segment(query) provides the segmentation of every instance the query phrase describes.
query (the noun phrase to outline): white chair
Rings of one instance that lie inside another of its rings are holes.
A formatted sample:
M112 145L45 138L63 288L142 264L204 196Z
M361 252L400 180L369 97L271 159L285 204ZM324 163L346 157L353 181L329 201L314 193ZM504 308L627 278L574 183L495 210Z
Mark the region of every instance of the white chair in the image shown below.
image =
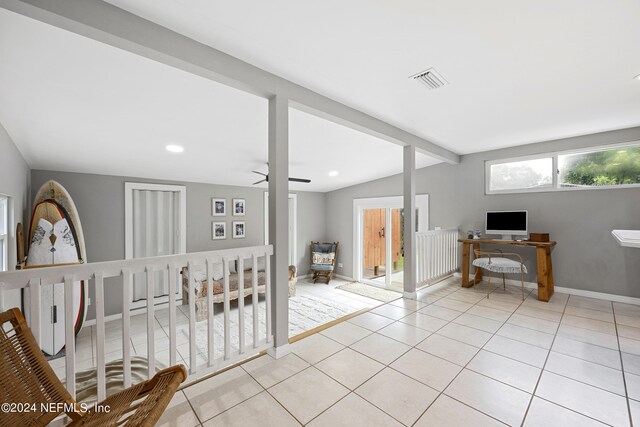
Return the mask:
M505 278L505 274L521 274L522 290L522 299L524 302L524 274L527 273L527 269L523 262L522 258L519 254L513 253L503 253L500 251L494 252L490 252L479 250L474 250L476 257L472 264L476 267L484 269L488 272L487 291L487 298L489 298L491 277L491 273L495 273L502 274L503 280L503 288L506 289ZM512 259L508 257L517 258Z

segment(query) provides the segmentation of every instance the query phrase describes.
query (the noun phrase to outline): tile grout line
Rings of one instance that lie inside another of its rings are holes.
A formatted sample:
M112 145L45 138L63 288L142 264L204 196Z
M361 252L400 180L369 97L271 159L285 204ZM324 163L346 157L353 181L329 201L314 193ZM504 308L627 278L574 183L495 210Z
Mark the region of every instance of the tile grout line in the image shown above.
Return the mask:
M616 319L615 307L612 302L612 311L614 319L614 324L616 332L616 336L618 345L618 351L620 359L622 374L623 383L625 394L630 425L633 426L633 419L631 411L630 399L629 397L626 379L626 373L624 369L624 361L622 355L622 350L620 344L620 337L618 333L618 327Z
M563 408L579 415L596 421L601 423L605 423L602 421L585 414L579 412L573 409L564 406L557 403L541 397L535 395L535 391L536 391L540 381L541 377L545 370L543 367L539 378L533 393L529 406L525 415L525 419L523 419L523 425L529 410L534 397L544 400L555 405ZM570 380L584 384L590 387L596 388L618 396L622 396L618 394L587 383L571 378L561 374L558 374L552 371L547 371L559 376L561 376ZM550 349L545 362L545 367L549 356L553 350ZM568 304L569 298L565 306L565 311ZM557 335L557 332L554 337L554 342ZM563 317L564 315L564 309L563 311ZM572 355L568 357L573 357ZM582 360L582 359L576 358Z
M446 360L440 357L424 351L417 348L416 347L425 340L436 333L436 332L427 331L431 333L426 338L415 345L410 347L408 350L388 364L386 367L401 375L405 376L439 393L427 407L417 418L411 425L415 425L420 419L429 409L438 398L444 393L444 389L446 389L449 385L456 378L459 373L453 378L449 384L441 391L438 390L429 385L424 383L401 372L391 366L391 364L398 360L412 349L422 352L446 361L452 364L452 362ZM387 413L384 409L380 408L372 402L371 402L364 397L359 394L354 390L353 392L366 401L372 404L372 405L399 422L404 425L404 424L391 415ZM460 312L460 314L451 320L447 321L447 323L437 330L439 330L445 327L467 311L469 310L479 302L483 300L483 299L477 302L467 309L466 311ZM428 305L432 305L436 302L442 299L447 297L451 294L459 291L454 291ZM500 422L502 422L493 417L481 411L478 411L493 419L495 419ZM471 407L463 402L459 402L470 408L477 411L477 409ZM366 381L363 384L370 380L381 372L380 371ZM419 329L423 329L409 324L407 326L412 326ZM415 312L409 314L405 317L409 316L410 314L417 313L417 311L413 311ZM400 322L401 319L395 321ZM460 372L465 369L463 367ZM457 309L452 311L458 311ZM440 319L445 321L445 319ZM402 343L406 345L406 343ZM457 399L453 399L457 401ZM361 384L358 388L362 385Z
M324 335L322 336L328 339L341 345L343 348L322 359L318 361L314 364L310 364L309 366L298 372L299 373L310 368L311 367L315 367L315 365L338 353L346 348L348 348L366 357L379 363L379 362L372 358L350 347L350 346L355 344L374 334L374 333L385 337L393 340L402 344L407 345L407 344L394 338L386 336L382 334L379 334L379 331L392 324L400 322L412 327L428 332L429 334L425 339L437 333L441 329L452 323L456 323L453 321L458 318L463 314L467 312L484 300L484 298L478 301L472 305L466 310L462 312L451 320L439 319L447 322L446 324L439 328L434 331L427 330L420 327L402 322L402 319L415 313L417 313L422 309L429 306L429 305L433 305L437 301L447 297L453 293L457 292L459 291L452 291L446 295L437 299L433 302L428 304L427 306L421 307L415 310L411 309L407 310L409 313L402 317L398 319L393 319L389 318L389 320L392 320L392 323L383 327L373 331L367 328L363 328L370 332L370 333L356 341L348 346L344 346L344 344L338 342L330 337ZM410 348L405 352L404 352L393 360L387 364L381 364L384 366L381 370L377 372L353 390L351 390L347 387L345 387L348 391L348 393L340 399L317 415L312 419L315 419L322 414L332 407L337 404L350 394L352 393L356 395L371 404L376 408L380 410L392 418L397 419L390 414L389 414L381 408L380 408L373 403L368 401L365 397L359 395L356 391L362 385L378 375L386 368L391 369L403 376L407 376L407 375L394 369L390 365L400 358L412 349L423 351L415 347L425 340L421 340L420 342L414 345L409 345ZM526 412L525 413L525 418L523 419L523 423L528 413L529 408L533 399L533 396L535 396L535 392L537 388L543 371L548 359L560 326L561 322L560 320L556 329L556 333L554 335L554 339L552 342L551 348L548 349L547 357L544 364L543 368L537 368L542 370L533 393ZM449 396L444 393L444 390L458 377L459 373L463 371L473 358L467 363L450 383L446 386L442 392L439 392L438 396L437 396L425 411L423 411L416 421L420 419L438 398L443 394L457 401L458 400ZM265 391L278 402L278 404L284 408L286 412L290 414L293 418L297 420L297 418L290 413L275 397L276 396L271 395L267 389L262 386L262 384L258 383L264 391ZM503 321L501 326L507 323L512 316L517 311L519 307L521 307L523 303L521 302L518 306L504 322ZM228 409L216 415L216 417L221 414L234 407L239 405L239 404L243 403L259 394L263 391L255 395L248 398ZM495 419L495 418L464 403L465 402L459 402L471 408L492 418ZM510 387L514 387L507 384L480 373L478 374L494 380L495 381L500 382ZM433 387L416 380L414 378L408 377L431 389L433 389ZM291 377L297 374L296 373L272 385L270 388ZM563 313L561 319L564 317L565 311L568 304L568 299L564 306ZM249 376L255 380L255 377L243 368L243 369ZM492 338L497 335L497 331L493 333L492 332L491 337L487 342ZM484 346L488 343L485 343L476 353L477 356L478 352L484 349ZM323 374L327 375L327 376L335 381L336 381L334 378L320 370ZM307 361L301 358L296 353L296 357L298 357L306 363L308 363ZM489 351L491 350L485 350L503 357L508 357ZM483 316L478 316L485 319L494 320ZM447 338L466 344L466 343L447 337ZM374 307L369 308L369 312L375 308ZM487 307L498 310L505 311L492 307ZM395 306L394 304L386 303L388 305ZM579 413L568 408L565 408L572 411L577 413ZM456 300L461 302L466 303L466 301ZM193 411L193 408L190 401L189 403ZM629 405L628 398L627 396L627 405ZM519 360L508 358L512 360L518 361ZM513 338L504 337L508 339L512 339ZM439 356L433 355L433 356L441 358ZM196 417L199 421L199 419L196 413ZM496 292L495 288L492 292ZM355 326L360 326L358 325L352 324ZM625 386L625 393L626 391L626 384ZM404 308L403 306L398 308ZM466 324L461 326L467 326ZM518 339L513 341L519 341ZM594 343L589 345L595 345ZM556 403L550 402L556 405ZM545 319L539 319L542 320L547 320ZM542 332L535 330L533 331ZM559 406L564 407L561 405L557 405ZM423 301L415 300L421 302ZM448 308L447 306L443 308ZM421 313L426 315L426 313ZM617 323L613 322L615 323L617 327ZM588 342L584 344L589 344ZM574 356L566 355L572 357ZM442 360L447 360L446 358ZM341 384L338 380L337 382ZM600 387L592 386L598 388ZM541 398L543 400L547 400L542 398ZM536 317L532 316L528 316L531 317ZM383 305L377 306L379 307ZM526 343L530 345L532 344ZM584 416L584 414L580 414ZM530 295L526 296L529 297ZM624 371L623 376L624 378ZM486 331L480 330L486 332ZM454 310L457 311L459 310ZM387 316L382 316L385 317ZM599 319L594 319L597 320ZM605 348L607 347L602 347ZM620 356L621 358L621 353ZM525 362L520 362L523 363ZM529 365L532 366L534 365ZM605 365L600 365L603 366ZM568 378L570 377L565 377ZM576 381L578 380L573 380Z
M528 405L521 423L523 427L526 420L534 398L542 376L545 371L545 368L549 358L559 330L561 322L567 307L570 297L569 297L565 303L559 323L550 346L544 362L534 388L531 394L531 398Z
M552 404L560 407L577 414L584 417L597 421L597 422L605 424L604 421L599 420L589 415L584 414L555 402L549 400L539 396L533 396L537 398L543 400ZM584 384L590 387L599 389L618 396L623 397L618 394L587 383L571 378L561 374L558 374L552 371L546 371L552 373L555 375L560 376L579 383ZM564 354L553 350L549 350L549 354L552 351L559 354ZM575 357L577 359L592 363L596 363L594 362L586 361L586 360ZM568 303L569 298L565 307L570 307ZM597 347L605 348L609 350L613 350L608 348L599 346ZM624 377L624 371L620 370L621 373ZM590 344L590 345L598 346L594 344ZM600 366L608 367L604 365L600 365ZM575 356L565 355L571 357ZM617 353L620 353L619 349ZM611 302L613 301L608 301ZM564 311L563 314L564 316ZM555 338L554 341L555 343ZM579 342L581 341L576 341ZM585 343L588 344L590 343ZM545 364L546 366L546 361ZM613 369L615 368L610 368ZM537 390L537 385L536 388Z
M356 392L355 390L376 376L383 370L386 368L388 368L404 376L406 376L423 385L438 392L439 391L430 386L419 381L414 378L409 377L405 374L397 370L390 366L392 362L393 363L404 355L412 349L416 349L416 350L421 351L421 350L416 348L416 346L411 346L407 344L394 339L390 337L386 337L388 338L405 345L408 345L410 348L388 364L384 365L385 367L369 378L357 387L353 391L346 387L349 392L344 396L336 402L324 410L311 420L315 419L325 412L348 396L349 394L353 393L367 402L393 419L396 420L402 424L404 424L388 413L382 408L378 407L375 403L371 402ZM376 330L370 334L358 340L351 344L351 346L378 332ZM343 384L336 380L328 374L316 367L318 370L340 384L344 386ZM399 320L410 315L417 312L416 310L399 319L394 321L393 323L401 322ZM348 348L354 351L358 350L352 349L349 345L344 348ZM321 363L321 361L326 360L329 356L316 363ZM435 402L442 392L439 392L438 396L434 400ZM416 420L414 423L424 414L424 411ZM409 324L408 326L412 326L418 329L422 329ZM368 356L364 354L363 355L369 358L375 361L375 360ZM391 305L390 303L386 303L383 305ZM430 333L429 336L433 335L435 333ZM425 411L431 406L430 404ZM446 296L438 299L438 300L446 297ZM465 312L461 312L462 315ZM447 324L451 322L449 320ZM389 318L391 320L395 320L390 318ZM382 315L380 316L387 317ZM378 335L385 336L380 334ZM344 350L343 349L337 352ZM428 304L430 305L434 303ZM447 325L443 325L443 327L445 326ZM421 342L425 340L421 340ZM336 352L334 355L338 353ZM357 352L361 354L363 353ZM315 364L311 366L315 366ZM419 343L415 344L418 345ZM381 363L377 361L376 361L376 362ZM338 343L341 344L343 343Z
M485 344L481 347L478 350L474 355L462 368L454 377L443 389L428 407L422 413L418 418L412 425L413 426L422 418L431 407L435 401L436 401L443 395L444 395L480 413L503 424L507 424L500 420L495 417L480 410L471 406L466 403L459 400L445 393L446 389L451 385L460 374L462 372L466 369L466 367L475 357L483 348L487 344L491 338L489 338ZM467 311L469 310L478 304L486 298L488 299L488 296L481 299L472 306ZM448 322L449 325L455 318ZM490 292L493 293L497 288ZM495 333L491 335L495 337ZM466 311L462 313L463 315ZM434 355L432 356L439 357ZM416 349L419 350L421 349Z

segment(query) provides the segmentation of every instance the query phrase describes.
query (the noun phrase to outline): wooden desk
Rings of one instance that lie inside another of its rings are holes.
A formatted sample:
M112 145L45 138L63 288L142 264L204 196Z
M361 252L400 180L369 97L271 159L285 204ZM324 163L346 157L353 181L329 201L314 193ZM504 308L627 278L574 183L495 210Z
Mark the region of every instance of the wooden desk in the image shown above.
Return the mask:
M516 241L511 241L488 239L460 239L457 241L463 244L462 275L462 287L470 287L482 281L482 268L475 268L475 275L472 281L469 280L469 267L471 256L471 246L473 246L474 251L480 249L480 245L490 244L533 247L536 249L537 263L538 299L542 301L548 302L554 291L554 284L552 264L551 251L556 244L555 241L546 242ZM476 259L475 252L473 252L473 259Z

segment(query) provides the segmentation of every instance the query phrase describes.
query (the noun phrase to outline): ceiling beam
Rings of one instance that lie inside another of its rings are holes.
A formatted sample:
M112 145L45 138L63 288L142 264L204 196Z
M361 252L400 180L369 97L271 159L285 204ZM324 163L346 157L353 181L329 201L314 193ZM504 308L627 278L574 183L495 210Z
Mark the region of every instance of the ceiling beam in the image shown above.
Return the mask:
M0 0L0 6L6 9L77 34L224 84L266 98L277 95L289 98L296 107L402 146L414 145L417 150L450 164L460 163L460 156L434 143L289 81L185 36L100 0Z

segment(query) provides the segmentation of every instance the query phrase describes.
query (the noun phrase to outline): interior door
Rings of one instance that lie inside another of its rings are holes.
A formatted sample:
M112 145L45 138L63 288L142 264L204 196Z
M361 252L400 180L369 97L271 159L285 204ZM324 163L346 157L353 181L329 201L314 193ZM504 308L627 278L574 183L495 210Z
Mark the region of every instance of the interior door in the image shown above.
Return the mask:
M127 228L127 259L136 258L147 258L185 253L186 211L186 191L184 187L147 184L128 183L126 204ZM134 274L131 290L132 307L145 306L147 297L146 273ZM154 287L153 291L155 304L168 300L169 283L167 270L154 272L153 283ZM181 293L177 285L176 294L178 300Z

